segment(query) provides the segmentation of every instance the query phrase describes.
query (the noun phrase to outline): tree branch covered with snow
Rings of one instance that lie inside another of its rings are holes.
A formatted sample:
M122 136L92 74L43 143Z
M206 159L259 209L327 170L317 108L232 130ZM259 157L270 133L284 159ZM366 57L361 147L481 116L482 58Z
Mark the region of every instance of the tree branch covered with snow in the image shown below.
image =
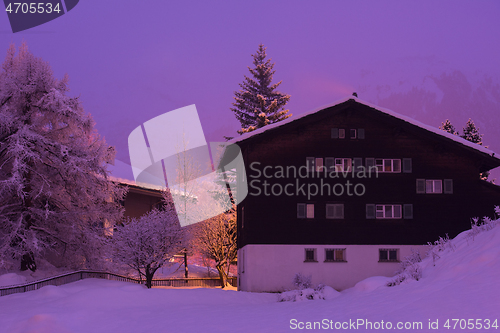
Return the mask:
M173 210L169 209L163 211L153 210L137 219L133 218L129 220L122 226L117 226L112 238L112 256L114 263L128 266L138 272L140 277L144 276L146 279L146 286L151 289L151 282L156 271L163 266L168 264L170 259L177 253L184 248L184 233Z

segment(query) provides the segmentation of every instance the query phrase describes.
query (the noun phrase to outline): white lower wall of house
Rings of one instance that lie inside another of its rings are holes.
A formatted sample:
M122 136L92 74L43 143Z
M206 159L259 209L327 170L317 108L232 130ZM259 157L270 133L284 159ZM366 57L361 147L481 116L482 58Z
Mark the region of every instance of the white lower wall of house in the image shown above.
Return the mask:
M321 283L330 286L339 291L353 286L358 282L368 277L375 276L393 276L399 268L399 262L379 262L379 249L398 249L398 259L401 260L412 253L411 249L418 250L423 257L427 254L428 245L340 245L247 245L238 251L238 290L256 292L272 292L293 289L292 279L297 272L307 276L312 276L312 282L314 286ZM333 249L346 248L346 262L325 262L325 249ZM317 262L305 262L305 248L316 248Z

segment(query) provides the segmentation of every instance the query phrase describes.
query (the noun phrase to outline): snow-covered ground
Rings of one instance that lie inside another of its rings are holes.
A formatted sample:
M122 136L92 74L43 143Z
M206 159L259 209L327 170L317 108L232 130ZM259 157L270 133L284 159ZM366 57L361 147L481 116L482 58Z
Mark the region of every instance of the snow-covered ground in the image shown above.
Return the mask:
M58 287L46 286L37 291L0 297L0 332L94 332L282 332L307 330L308 324L318 329L345 330L373 331L379 332L389 328L397 331L398 325L408 332L487 332L500 330L492 326L500 316L500 288L499 284L500 268L500 225L492 229L469 238L466 231L453 240L453 246L439 253L440 258L433 264L432 257L422 261L423 277L418 281L413 281L392 287L384 286L390 278L374 277L361 282L354 287L326 300L306 300L298 302L277 302L278 294L251 293L217 289L146 289L142 286L129 283L92 279L84 280ZM437 321L438 329L429 330L429 322L435 327ZM451 329L444 326L449 318ZM462 327L475 327L469 330Z

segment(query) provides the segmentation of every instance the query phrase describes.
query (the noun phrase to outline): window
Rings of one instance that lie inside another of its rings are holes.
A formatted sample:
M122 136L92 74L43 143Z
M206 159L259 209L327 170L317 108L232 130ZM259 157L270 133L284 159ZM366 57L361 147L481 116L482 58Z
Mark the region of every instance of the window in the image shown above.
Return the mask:
M379 219L401 219L401 205L376 205L376 218Z
M443 180L420 179L416 179L416 193L434 193L438 194L443 193ZM451 194L453 193L453 181L450 179L444 179L444 193Z
M297 203L297 218L306 218L310 219L314 218L314 204Z
M345 137L345 129L336 128L332 128L331 131L331 138L334 139L344 139Z
M353 158L353 163L354 171L362 171L362 158Z
M427 180L425 181L426 185L426 193L442 193L442 181L440 180Z
M304 262L317 262L316 252L316 248L306 248L305 251L305 258Z
M444 179L444 193L447 194L452 194L453 192L453 180L451 179Z
M351 170L351 159L349 158L336 158L335 161L335 168L337 172L348 171L350 172Z
M307 204L306 207L307 209L306 216L309 220L310 219L314 218L314 204Z
M375 159L375 164L377 168L378 172L393 173L400 173L401 171L401 160L399 159Z
M379 249L379 262L398 262L398 254L399 250L397 249Z
M356 139L357 137L357 133L356 129L350 129L350 139Z
M326 204L326 218L329 219L344 219L344 204Z
M325 249L325 262L346 262L346 258L345 253L346 253L346 249Z
M327 171L330 172L335 171L335 159L332 157L326 157L325 160L325 166Z
M315 168L316 172L322 172L324 171L323 162L323 158L316 158L315 161Z

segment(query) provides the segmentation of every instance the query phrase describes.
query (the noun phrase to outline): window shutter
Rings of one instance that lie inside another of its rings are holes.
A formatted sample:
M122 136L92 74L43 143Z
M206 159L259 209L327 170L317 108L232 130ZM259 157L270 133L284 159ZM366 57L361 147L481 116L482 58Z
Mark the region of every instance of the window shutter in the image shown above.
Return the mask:
M335 207L335 218L339 219L343 219L344 217L344 205L342 204L336 204Z
M412 159L410 158L403 158L403 173L411 173L412 171Z
M335 215L335 211L334 206L333 204L327 204L326 207L326 218L331 219L333 219Z
M297 218L305 218L306 216L306 205L303 203L298 203L297 206Z
M447 194L452 194L453 192L453 180L451 179L444 179L444 193Z
M365 161L365 165L368 172L370 168L370 167L374 167L375 166L375 162L374 158L366 158Z
M362 162L362 158L354 158L353 160L354 164L353 162L354 170L355 172L360 171L361 171Z
M416 182L416 193L425 193L426 191L426 183L425 179L417 179Z
M306 164L309 172L313 172L315 169L315 158L313 157L307 157L306 160Z
M405 219L413 219L413 205L411 204L404 204L403 208L404 218Z
M366 219L375 219L375 205L373 204L367 204L366 207Z
M365 139L365 130L363 128L359 128L361 129L358 129L358 139Z
M337 128L332 128L331 131L331 138L334 139L338 139L339 137L339 129Z
M325 165L326 169L328 172L332 172L335 171L335 159L332 157L328 157L326 158L325 159Z

